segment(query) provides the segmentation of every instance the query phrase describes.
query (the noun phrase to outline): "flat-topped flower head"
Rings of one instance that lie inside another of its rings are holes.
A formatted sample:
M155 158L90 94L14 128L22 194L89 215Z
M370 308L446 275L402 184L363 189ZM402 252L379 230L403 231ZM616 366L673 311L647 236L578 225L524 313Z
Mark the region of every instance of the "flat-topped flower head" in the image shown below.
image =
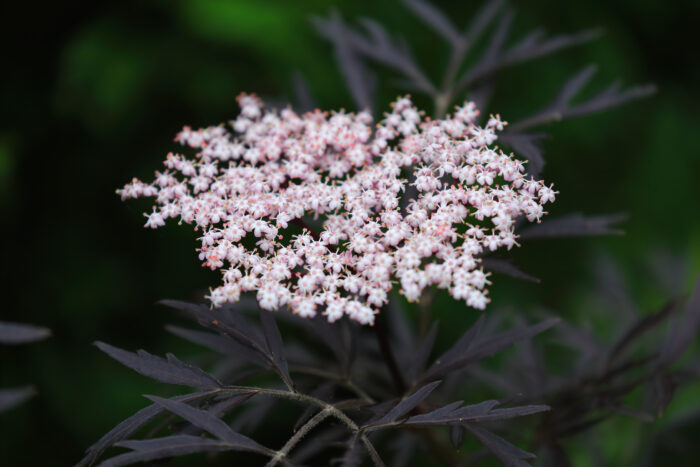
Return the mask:
M488 305L488 275L479 268L481 254L516 245L515 220L521 216L539 223L546 203L554 201L556 192L542 182L526 177L523 162L493 146L506 123L493 114L482 127L475 123L479 112L470 101L442 120L425 120L407 96L398 99L375 127L370 113L324 112L317 111L300 115L289 109L269 111L255 95L242 95L237 98L242 110L229 129L223 125L196 130L185 126L174 140L197 151L194 157L170 153L151 184L135 179L119 191L123 199L153 197L157 203L147 217L146 227L158 228L169 218L192 225L201 233L199 257L205 267L222 271L222 283L207 296L214 307L239 300L241 292L255 292L260 307L271 310L286 306L303 318L323 314L331 322L346 316L364 324L371 324L395 285L408 300L417 301L428 286L446 289L456 299L480 310ZM322 226L317 233L304 227L304 219L313 219Z

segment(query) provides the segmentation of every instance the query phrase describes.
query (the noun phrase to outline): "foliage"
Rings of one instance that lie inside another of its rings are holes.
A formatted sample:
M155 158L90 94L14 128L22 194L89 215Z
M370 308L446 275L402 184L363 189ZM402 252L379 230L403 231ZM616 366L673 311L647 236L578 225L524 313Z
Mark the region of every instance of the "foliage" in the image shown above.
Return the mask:
M0 344L9 345L16 345L30 343L42 340L50 336L50 331L46 328L25 324L6 322L0 322ZM0 389L0 413L4 412L17 406L33 396L36 391L31 385L17 388L6 388Z
M317 318L306 324L281 312L276 316L301 329L311 337L284 343L272 314L261 310L255 322L243 307L214 312L203 306L170 301L165 303L182 311L214 333L171 326L170 331L224 355L226 364L215 376L169 355L165 359L140 351L135 354L98 342L100 349L127 366L158 381L197 388L197 392L168 399L149 397L153 404L123 422L89 449L82 465L92 464L113 444L131 451L105 460L104 465L120 465L198 452L245 451L269 458L269 465L328 461L332 456L341 465L358 465L364 457L381 466L391 442L398 454L388 465L402 465L414 450L426 450L450 466L463 460L429 427L447 425L453 446L461 446L468 432L505 465L526 465L534 456L494 433L505 428L513 442L530 445L545 465L570 465L562 440L583 433L613 415L627 415L647 420L667 407L676 387L699 376L696 368L677 369L674 365L696 337L700 323L700 291L697 286L691 300L676 299L657 312L618 322L621 332L607 343L566 322L553 327L558 338L579 354L568 374L550 374L546 364L550 356L533 345L531 337L556 324L552 318L499 332L499 316L477 320L452 346L433 361L437 324L424 335L415 332L396 303L385 310L392 323L376 322L373 336L347 321L331 326ZM431 97L438 118L464 93L484 107L493 91L498 73L505 68L592 39L593 32L546 38L536 31L510 46L505 45L513 14L500 11L501 2L490 2L462 33L442 13L423 0L406 0L404 4L448 42L453 52L441 86L435 85L414 61L406 45L372 20L362 20L362 32L345 24L337 13L314 22L321 33L331 40L349 88L359 108L372 107L377 82L368 71L368 60L377 63L401 76L400 85ZM622 90L615 84L582 102L571 103L595 71L589 66L570 79L544 110L511 125L500 141L528 159L533 176L545 166L540 143L544 135L530 131L541 124L599 111L651 93L653 87L645 86ZM292 435L279 450L265 447L234 429L239 419L264 423L266 414L286 401L303 405ZM522 239L615 233L619 215L586 217L574 214L519 231ZM127 440L164 412L185 421L170 425L172 435ZM502 391L507 399L448 402L475 384ZM523 279L537 280L506 259L491 257L483 260L490 270ZM494 423L523 416L536 420L527 436L517 436L511 424ZM645 410L627 407L626 398L641 388L650 394ZM495 368L481 361L505 350L520 341L525 350L504 355ZM465 67L466 58L486 32L492 32L479 56ZM666 338L644 340L677 315ZM463 461L468 465L484 457L479 451ZM277 387L266 376L275 373L284 386ZM466 374L472 376L470 384L464 384Z

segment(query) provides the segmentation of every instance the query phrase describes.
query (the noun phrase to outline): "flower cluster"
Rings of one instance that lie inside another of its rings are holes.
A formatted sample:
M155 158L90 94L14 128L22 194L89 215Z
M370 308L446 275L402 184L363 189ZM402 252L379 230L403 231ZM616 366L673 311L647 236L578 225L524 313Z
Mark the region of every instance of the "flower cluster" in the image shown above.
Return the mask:
M153 197L158 203L147 217L146 227L161 228L169 217L193 225L202 233L199 256L206 267L223 271L223 283L211 291L209 298L213 307L238 300L242 292L256 292L260 307L272 310L286 305L303 318L323 313L331 323L345 315L363 324L372 324L379 309L388 302L388 294L396 282L407 300L417 301L426 287L438 286L473 308L483 309L489 301L487 294L488 275L479 268L480 254L517 245L513 222L521 216L537 222L545 213L542 205L555 199L554 189L524 175L524 163L492 146L506 122L492 115L483 127L475 124L479 113L473 103L467 103L441 121L424 118L407 97L398 99L376 127L369 113L324 112L316 111L300 115L289 109L269 111L255 95L242 95L237 98L242 110L229 131L224 125L195 130L185 126L175 140L198 151L195 158L170 153L151 184L135 179L119 191L123 199ZM306 227L310 222L321 226L315 231Z

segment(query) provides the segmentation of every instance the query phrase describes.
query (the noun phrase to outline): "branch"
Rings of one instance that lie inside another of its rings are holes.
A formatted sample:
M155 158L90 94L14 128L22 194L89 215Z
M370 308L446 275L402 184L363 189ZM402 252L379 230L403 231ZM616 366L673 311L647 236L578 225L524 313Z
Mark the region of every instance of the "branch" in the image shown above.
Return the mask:
M327 409L323 409L313 417L296 432L280 450L276 452L274 456L266 465L268 467L272 467L276 465L285 458L294 447L307 433L324 420L331 415L330 411Z

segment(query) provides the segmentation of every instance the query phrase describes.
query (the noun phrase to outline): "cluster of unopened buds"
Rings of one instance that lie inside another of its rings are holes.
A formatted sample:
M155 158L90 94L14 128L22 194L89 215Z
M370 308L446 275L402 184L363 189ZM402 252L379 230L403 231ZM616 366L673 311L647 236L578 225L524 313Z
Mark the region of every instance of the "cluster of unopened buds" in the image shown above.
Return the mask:
M536 222L545 214L543 206L556 198L554 189L526 176L523 162L492 146L505 124L498 115L490 117L483 127L476 124L479 111L469 102L441 121L424 118L408 97L399 98L377 126L369 113L313 112L300 115L289 109L268 111L255 95L239 95L241 113L228 129L222 125L196 130L186 127L176 136L176 141L197 151L195 158L170 153L151 184L135 179L119 191L123 199L153 196L158 204L147 215L146 228L162 227L168 218L191 224L202 234L199 256L205 267L222 270L223 282L207 296L214 307L238 300L242 292L255 292L261 308L272 310L287 306L303 318L323 313L331 323L345 315L363 324L372 324L394 286L410 301L417 301L427 287L438 286L473 308L483 309L488 302L488 275L480 267L480 258L485 252L517 245L514 224L521 216Z

